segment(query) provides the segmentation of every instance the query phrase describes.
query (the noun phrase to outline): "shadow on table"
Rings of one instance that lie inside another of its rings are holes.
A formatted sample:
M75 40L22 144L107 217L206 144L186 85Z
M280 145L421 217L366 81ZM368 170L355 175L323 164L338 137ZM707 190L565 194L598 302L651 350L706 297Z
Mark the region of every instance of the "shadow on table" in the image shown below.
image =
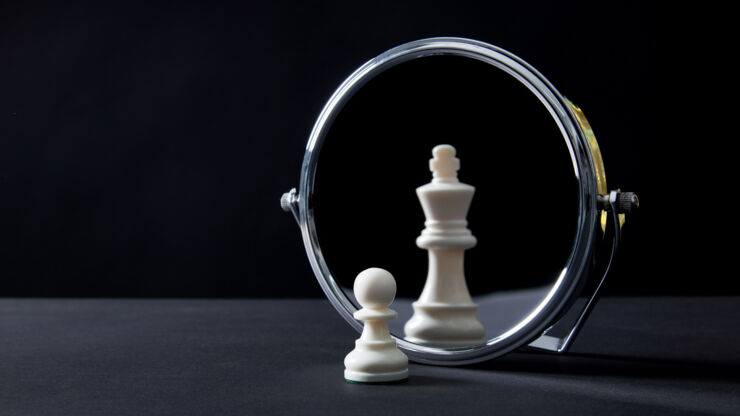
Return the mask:
M490 361L466 366L472 368L496 371L548 374L583 375L621 377L635 377L665 379L729 380L737 380L740 373L740 365L712 362L670 359L623 356L587 353L570 353L563 355L557 355L517 352Z

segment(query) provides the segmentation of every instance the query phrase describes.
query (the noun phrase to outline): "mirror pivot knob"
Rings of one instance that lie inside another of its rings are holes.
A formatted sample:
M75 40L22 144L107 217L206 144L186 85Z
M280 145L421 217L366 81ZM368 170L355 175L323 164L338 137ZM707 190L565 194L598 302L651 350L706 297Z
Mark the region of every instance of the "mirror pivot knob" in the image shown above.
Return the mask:
M619 213L624 213L628 214L632 212L632 210L639 207L639 200L637 196L634 192L623 192L618 195L617 202L617 209Z

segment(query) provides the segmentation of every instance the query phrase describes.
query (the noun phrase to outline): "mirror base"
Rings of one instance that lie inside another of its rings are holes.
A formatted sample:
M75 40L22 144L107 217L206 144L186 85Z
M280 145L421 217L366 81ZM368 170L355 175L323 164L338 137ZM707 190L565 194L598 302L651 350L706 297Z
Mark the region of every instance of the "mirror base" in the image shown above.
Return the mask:
M621 235L621 225L620 210L617 205L620 191L616 190L609 193L607 209L612 215L613 231L610 254L601 273L591 275L599 277L588 283L583 293L587 296L579 296L564 315L554 324L544 331L542 335L523 348L554 353L563 353L567 351L598 300L601 288L610 270L616 255Z

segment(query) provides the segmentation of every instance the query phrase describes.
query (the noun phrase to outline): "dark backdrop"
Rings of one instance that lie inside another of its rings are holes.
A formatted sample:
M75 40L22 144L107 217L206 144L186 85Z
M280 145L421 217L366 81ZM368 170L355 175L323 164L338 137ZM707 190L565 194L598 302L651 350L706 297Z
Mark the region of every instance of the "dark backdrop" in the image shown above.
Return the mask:
M704 138L695 134L709 118L696 116L701 65L685 53L701 56L701 29L655 3L610 3L606 6L552 2L425 2L407 3L291 2L92 4L4 2L0 9L0 296L321 296L292 217L279 209L280 194L297 185L304 145L315 118L334 88L358 65L389 48L411 40L434 36L470 37L498 45L522 57L548 77L558 89L584 108L600 142L610 186L638 192L643 205L627 226L620 261L605 290L612 295L737 293L731 278L715 265L728 251L709 247L707 231L724 211L700 211L709 198L698 190L698 171L721 177L719 163L695 145Z

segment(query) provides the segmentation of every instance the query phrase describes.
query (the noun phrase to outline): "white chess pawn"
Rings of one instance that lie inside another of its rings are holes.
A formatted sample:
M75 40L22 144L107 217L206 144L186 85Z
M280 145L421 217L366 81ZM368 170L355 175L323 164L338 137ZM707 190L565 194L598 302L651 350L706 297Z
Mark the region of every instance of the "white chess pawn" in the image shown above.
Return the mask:
M428 273L425 286L419 299L413 303L414 314L404 327L406 340L423 345L443 347L454 347L474 345L484 342L485 329L476 316L477 306L472 300L467 287L464 274L464 251L475 246L477 241L467 226L466 216L475 191L475 187L459 182L457 175L461 162L455 156L455 148L449 145L437 145L432 151L434 158L430 160L430 169L433 173L432 181L416 190L426 217L425 228L417 239L417 246L428 251Z
M360 338L355 341L355 349L348 354L344 360L345 368L344 377L348 382L357 383L379 383L400 382L408 379L408 357L397 348L396 341L390 336L387 321L397 316L396 312L388 308L394 299L396 292L396 283L393 277L388 271L378 268L369 268L360 273L355 280L353 289L356 298L363 308L354 313L354 318L364 322L364 328Z

